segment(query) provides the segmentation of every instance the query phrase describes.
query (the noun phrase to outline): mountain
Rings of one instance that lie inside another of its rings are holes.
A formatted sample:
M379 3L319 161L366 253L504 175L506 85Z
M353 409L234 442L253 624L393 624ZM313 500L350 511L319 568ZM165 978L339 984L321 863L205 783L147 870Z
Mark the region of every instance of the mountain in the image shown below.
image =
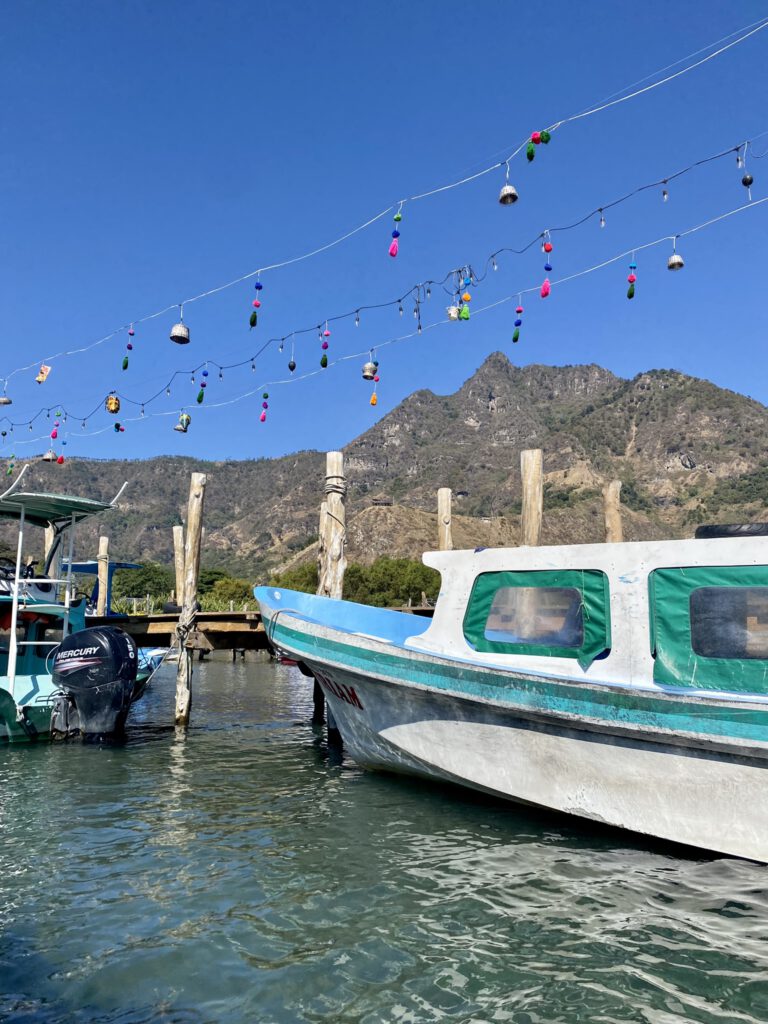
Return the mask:
M602 540L601 487L606 480L621 478L626 538L690 536L698 521L745 521L764 518L768 504L768 409L758 402L673 370L650 370L627 381L596 365L514 367L502 353L493 353L456 393L445 396L418 390L345 448L348 483L348 558L367 561L382 553L415 557L436 543L436 489L452 487L455 545L518 543L520 497L519 453L522 448L540 447L544 450L545 498L544 543ZM114 557L172 561L172 526L183 518L191 471L207 472L205 562L256 578L275 566L312 555L324 479L324 453L306 451L275 459L215 462L165 457L141 461L70 460L63 466L37 462L30 472L29 487L112 497L127 478L130 482L119 511L103 519ZM95 551L98 526L91 524L80 550ZM392 506L373 507L373 498L392 499Z

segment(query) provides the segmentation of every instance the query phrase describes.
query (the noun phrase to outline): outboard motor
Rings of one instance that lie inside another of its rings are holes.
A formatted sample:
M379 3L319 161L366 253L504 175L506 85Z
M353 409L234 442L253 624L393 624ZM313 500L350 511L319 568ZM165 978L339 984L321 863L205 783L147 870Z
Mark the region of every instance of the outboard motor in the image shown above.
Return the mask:
M119 732L123 728L132 699L138 664L136 643L127 633L114 627L98 627L77 631L66 638L55 651L53 667L53 684L63 692L57 700L52 713L51 731L54 736L68 736L79 732L83 736L103 735Z

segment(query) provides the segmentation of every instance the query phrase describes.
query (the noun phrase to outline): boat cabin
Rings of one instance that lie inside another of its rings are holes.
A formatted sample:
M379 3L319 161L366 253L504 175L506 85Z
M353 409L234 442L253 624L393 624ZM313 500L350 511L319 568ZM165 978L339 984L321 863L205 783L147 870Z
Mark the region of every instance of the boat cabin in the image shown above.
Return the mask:
M433 619L425 631L411 637L405 645L461 659L549 677L702 693L725 692L764 697L768 690L768 537L744 537L427 553L423 562L442 573L441 589Z

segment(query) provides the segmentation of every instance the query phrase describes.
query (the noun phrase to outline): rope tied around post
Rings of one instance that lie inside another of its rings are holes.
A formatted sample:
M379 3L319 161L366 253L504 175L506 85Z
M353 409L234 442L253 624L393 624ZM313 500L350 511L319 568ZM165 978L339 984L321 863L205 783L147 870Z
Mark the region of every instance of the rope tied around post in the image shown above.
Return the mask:
M347 491L347 487L346 480L344 475L332 475L326 477L324 488L324 494L338 494L345 497Z

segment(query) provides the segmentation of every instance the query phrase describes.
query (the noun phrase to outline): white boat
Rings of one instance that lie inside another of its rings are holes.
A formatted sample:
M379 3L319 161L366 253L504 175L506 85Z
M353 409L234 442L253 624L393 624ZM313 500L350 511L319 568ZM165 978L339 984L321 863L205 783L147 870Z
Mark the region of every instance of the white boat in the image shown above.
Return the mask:
M463 784L490 793L703 849L768 862L768 537L748 537L427 553L423 560L443 576L433 619L268 587L255 588L270 642L305 665L320 684L349 754L362 765Z

